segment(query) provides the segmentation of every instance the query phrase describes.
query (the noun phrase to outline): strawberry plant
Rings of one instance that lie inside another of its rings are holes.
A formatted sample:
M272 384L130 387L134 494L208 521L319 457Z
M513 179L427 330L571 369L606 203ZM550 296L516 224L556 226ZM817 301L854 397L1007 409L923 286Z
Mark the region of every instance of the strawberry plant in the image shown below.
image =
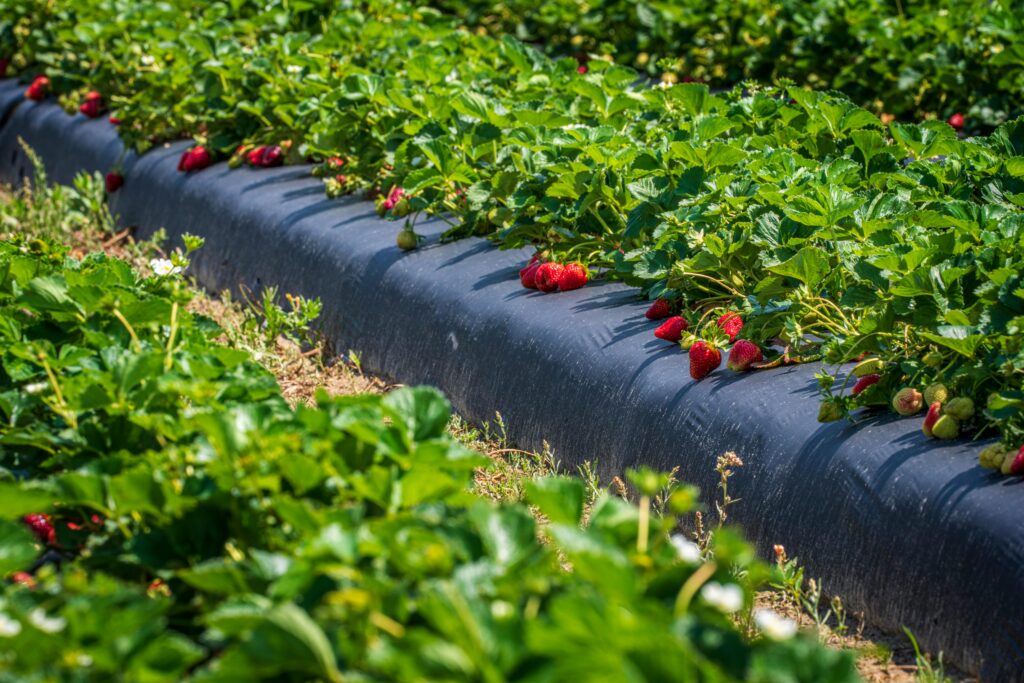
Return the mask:
M0 243L0 575L7 577L0 589L0 680L163 681L521 680L768 681L857 681L850 654L826 649L777 615L749 617L753 590L774 574L729 529L714 533L704 551L673 533L678 516L693 511L695 491L685 486L666 492L668 477L646 472L633 476L641 493L640 506L604 494L583 523L583 482L557 476L532 482L526 497L549 521L540 531L525 504L495 504L470 494L473 471L485 461L447 434L450 404L433 388L402 388L385 396L319 397L315 406L288 406L272 376L242 350L218 344L223 333L213 322L188 311L191 292L182 275L195 239L145 277L124 262L94 254L77 261L53 240L17 236ZM652 496L666 495L666 515L651 514Z
M823 359L828 365L819 375L823 420L839 419L860 410L890 409L909 416L916 401L897 400L899 392L943 383L952 399L970 400L974 409L965 418L949 413L940 434L998 435L1007 453L1024 444L1024 411L1020 227L1024 205L1024 119L1007 120L983 138L958 134L976 114L957 104L961 117L911 124L877 116L834 91L812 90L783 79L771 86L748 82L717 94L701 83L648 83L635 70L601 59L554 58L507 35L490 36L463 30L453 17L392 0L336 8L327 3L239 3L231 14L217 2L196 12L187 4L91 0L38 4L25 0L0 9L16 43L12 63L30 89L35 76L49 79L32 94L58 99L73 113L92 90L100 92L126 142L140 152L166 139L191 138L195 143L181 159L181 171L198 174L218 159L258 167L309 160L331 196L363 190L384 215L406 221L395 245L410 250L419 244L414 222L427 213L450 222L446 239L482 234L503 247L534 246L544 258L519 274L524 287L554 292L568 263L567 290L597 277L623 281L660 304L651 316L668 320L655 334L675 343L686 329L718 353L743 339L759 349L738 353L733 366L749 370ZM1010 47L996 52L1019 14L1002 3L962 2L989 22L981 32L926 4L903 13L878 48L902 56L907 35L967 37L950 44L1011 70L997 80L1014 84ZM887 17L866 0L847 7L824 2L784 4L778 17L818 7L825 23L855 33ZM842 364L871 355L883 364L869 384L844 375ZM742 16L721 10L731 34L761 40ZM710 340L704 332L722 326L726 341ZM820 50L807 48L806 64L818 65ZM931 64L947 74L949 51ZM983 120L997 123L1016 110L1009 108ZM762 72L739 69L722 82ZM839 45L858 46L868 38L844 38ZM719 371L705 361L698 375Z

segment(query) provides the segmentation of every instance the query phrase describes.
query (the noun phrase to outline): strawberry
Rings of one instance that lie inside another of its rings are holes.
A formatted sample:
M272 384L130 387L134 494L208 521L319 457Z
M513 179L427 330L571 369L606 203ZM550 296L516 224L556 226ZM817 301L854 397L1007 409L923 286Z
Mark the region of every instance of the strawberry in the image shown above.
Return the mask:
M817 420L822 423L832 422L841 419L845 413L845 410L839 401L832 399L823 401L820 405Z
M269 146L258 146L247 153L246 158L249 165L256 167L272 167L281 165L283 162L283 153L281 147L274 145Z
M945 440L954 439L959 435L959 421L955 418L947 414L942 414L931 427L932 436L936 438Z
M206 168L212 163L212 156L208 150L202 146L197 146L188 150L184 153L179 161L178 170L184 172L189 172Z
M420 240L420 238L411 228L407 227L401 231L400 231L396 239L397 246L404 251L410 251L416 249Z
M579 65L577 68L577 72L580 74L586 74L588 70L586 66L584 65Z
M668 300L661 298L657 298L652 304L646 312L645 317L650 320L660 320L669 317L671 314L671 305Z
M965 118L962 113L956 112L947 119L947 123L957 131L959 132L963 127L965 122Z
M560 291L569 291L581 288L588 282L588 273L586 268L580 263L573 262L565 265L557 280L557 284Z
M108 172L105 177L106 192L111 193L116 192L124 183L124 178L122 174L117 172Z
M881 380L881 375L877 374L869 374L858 379L851 392L854 395L858 395L869 387L875 384Z
M520 280L523 287L529 289L537 289L537 285L535 279L536 273L542 264L532 261L519 271Z
M382 204L385 211L388 211L393 209L405 195L404 187L394 186L391 189L387 197Z
M719 350L703 340L699 340L692 345L689 350L690 372L691 377L695 380L699 380L705 377L720 365L721 361L721 354Z
M682 316L674 316L669 318L655 330L654 335L658 338L669 342L676 343L680 341L683 332L687 330L689 326L687 321Z
M102 106L102 95L97 91L94 90L87 93L79 109L81 113L89 118L98 118L101 112Z
M38 76L28 87L25 92L25 97L34 101L39 101L43 100L50 86L50 80L45 76Z
M885 365L883 361L875 356L861 361L853 368L852 373L854 376L859 378L867 375L880 373L884 369Z
M537 289L545 293L555 291L558 287L558 281L564 268L561 264L550 262L545 262L539 266L534 276L534 279Z
M724 314L718 318L717 325L728 335L730 343L734 342L744 325L742 317L738 314L733 312L729 312Z
M0 58L0 77L5 77L6 73L9 66L9 58Z
M1024 474L1024 446L1022 446L1013 458L1009 467L1009 474L1016 475Z
M925 403L929 405L937 402L940 403L945 403L949 397L949 393L947 387L941 383L934 383L925 388L923 394Z
M932 429L940 417L942 408L941 403L935 402L930 405L923 424L922 429L925 435L929 437L933 436Z
M730 370L737 371L745 371L749 369L752 364L763 361L763 355L759 347L754 343L747 340L739 340L734 344L729 353L727 362L727 366Z
M894 411L903 416L909 416L917 414L923 406L923 395L913 387L904 387L895 394L892 400L892 406Z
M990 469L1000 469L1003 462L1007 454L1007 450L1002 443L997 442L983 449L979 454L979 464L983 467Z
M10 580L14 583L23 585L30 589L34 589L36 586L36 582L33 576L26 572L20 571L12 574L11 573Z
M114 115L110 115L108 118L109 123L116 126L121 124L121 119Z
M48 545L54 544L56 540L56 534L49 515L45 514L29 514L24 517L23 521L30 529L41 543Z
M945 407L944 412L958 420L969 420L975 414L975 406L973 400L968 397L958 397L949 400Z

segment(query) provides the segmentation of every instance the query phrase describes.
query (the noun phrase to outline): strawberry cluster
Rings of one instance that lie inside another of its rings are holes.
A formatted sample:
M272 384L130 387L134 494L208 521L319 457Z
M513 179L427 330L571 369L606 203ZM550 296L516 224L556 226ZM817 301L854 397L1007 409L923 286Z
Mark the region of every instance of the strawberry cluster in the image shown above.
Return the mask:
M282 148L276 145L263 145L251 149L246 155L246 161L251 166L265 168L274 167L282 165L284 161L284 156Z
M703 379L722 364L722 348L731 343L726 367L740 373L754 368L764 361L762 350L755 342L737 338L745 325L740 313L728 311L718 316L714 323L705 325L699 336L689 333L690 323L684 315L674 314L672 302L664 298L657 298L645 313L646 319L654 321L664 321L653 331L656 338L679 345L689 350L689 369L691 377L696 380Z
M583 264L576 262L564 264L552 261L548 261L541 257L539 253L535 253L526 266L519 271L520 282L524 288L537 290L546 293L557 291L569 291L581 288L589 281L589 272Z

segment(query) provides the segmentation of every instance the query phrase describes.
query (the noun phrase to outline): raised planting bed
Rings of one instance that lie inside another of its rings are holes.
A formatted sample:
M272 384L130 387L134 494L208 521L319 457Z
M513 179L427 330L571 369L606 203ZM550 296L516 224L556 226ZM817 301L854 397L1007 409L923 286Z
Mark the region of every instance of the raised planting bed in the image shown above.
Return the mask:
M521 288L516 274L530 252L497 250L481 239L437 244L444 223L423 221L416 228L428 238L418 251L403 253L394 246L398 224L378 220L372 204L352 199L328 200L307 167L232 171L222 163L188 176L175 170L185 144L177 144L124 160L126 183L111 199L122 224L137 226L144 237L162 226L175 243L185 231L203 236L207 243L194 259L195 276L208 288L255 289L269 285L324 301L323 328L340 350L359 350L365 367L405 382L433 384L446 392L464 417L483 422L500 410L515 441L527 448L549 441L566 469L592 459L605 477L640 464L671 470L711 495L717 480L715 456L734 449L746 463L730 482L730 494L742 500L730 512L767 557L773 544L783 544L854 611L864 610L873 622L892 631L906 625L926 648L990 680L1022 680L1024 617L1018 607L1024 592L1024 530L1015 517L1024 496L1018 479L1004 479L977 465L978 444L927 441L921 432L922 418L899 419L894 414L822 425L817 421L817 363L739 375L720 371L697 383L689 378L685 352L655 338L635 289L599 281L572 292L544 296ZM28 171L19 136L40 153L53 180L66 183L80 170L106 172L122 154L115 130L107 121L68 116L54 105L24 102L9 111L0 134L0 174L15 182ZM18 100L23 86L7 81L0 88L0 105Z

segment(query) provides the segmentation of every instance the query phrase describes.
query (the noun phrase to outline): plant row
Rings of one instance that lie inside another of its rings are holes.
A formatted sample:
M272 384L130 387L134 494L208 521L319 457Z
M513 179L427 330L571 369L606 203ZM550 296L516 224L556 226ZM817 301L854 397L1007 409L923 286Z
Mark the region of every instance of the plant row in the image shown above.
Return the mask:
M573 55L583 64L606 55L654 76L675 80L705 82L716 88L727 88L748 79L770 82L786 79L824 89L838 90L878 114L886 113L904 119L964 116L973 128L995 125L1024 113L1024 53L1016 38L1024 29L1024 7L1009 0L954 0L915 2L880 0L732 0L653 2L604 0L582 3L571 0L556 0L539 6L528 0L434 0L431 4L458 17L468 25L497 35L512 34L554 55Z
M504 247L534 246L539 252L522 273L523 286L548 291L579 288L595 275L636 285L654 303L650 317L669 319L656 335L689 349L690 375L699 380L716 371L727 348L735 371L819 360L835 365L871 357L869 379L823 370L821 420L839 419L861 408L887 408L907 417L929 411L923 430L931 438L999 434L998 469L1017 474L1016 455L1024 440L1024 352L1021 348L1024 179L1024 120L1008 121L987 137L965 137L945 122L887 123L836 93L752 85L716 95L700 83L646 85L633 70L597 59L581 70L574 59L553 60L515 39L483 36L459 30L450 18L389 0L328 10L310 5L239 5L234 15L217 3L195 12L175 4L90 0L50 3L45 18L8 8L31 100L57 96L70 111L113 118L125 140L139 151L164 140L190 136L196 144L180 158L179 171L195 174L219 159L256 168L311 160L331 196L363 190L385 215L407 219L398 245L416 248L415 220L426 213L451 221L446 239L483 234ZM125 179L115 169L109 181L115 191ZM962 399L951 412L943 407L948 399Z
M673 532L679 517L695 510L697 492L650 471L632 473L640 505L605 495L596 498L583 524L585 493L581 480L548 477L529 484L528 502L548 520L540 530L526 503L495 504L471 493L473 471L488 462L448 434L450 404L433 388L403 388L385 396L319 397L315 406L289 406L272 376L244 351L219 344L221 328L188 308L192 293L180 274L200 240L186 236L186 250L152 262L146 277L124 262L97 254L74 260L58 242L20 234L0 241L0 592L0 681L396 681L855 681L851 655L825 649L786 618L750 608L754 589L779 571L757 561L752 548L727 529L712 533L701 546Z

